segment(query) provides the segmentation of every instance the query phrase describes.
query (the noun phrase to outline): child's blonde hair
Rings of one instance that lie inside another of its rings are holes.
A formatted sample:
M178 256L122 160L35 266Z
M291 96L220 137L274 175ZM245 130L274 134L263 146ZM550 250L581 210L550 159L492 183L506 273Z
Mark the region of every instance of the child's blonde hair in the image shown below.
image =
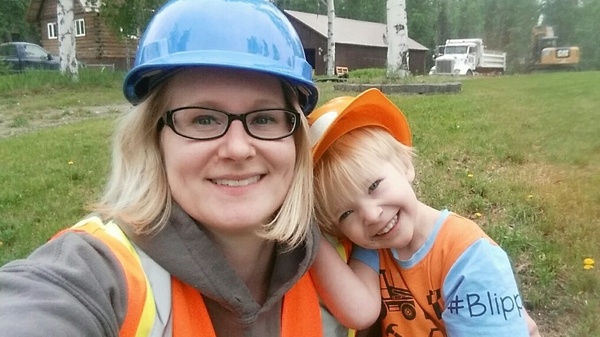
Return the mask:
M352 196L364 190L367 182L364 177L372 176L370 172L375 172L380 168L374 163L374 159L382 159L388 161L399 170L406 170L412 166L412 159L415 155L414 149L403 144L394 138L389 132L379 127L363 127L349 132L341 137L330 146L316 164L314 169L315 193L315 208L317 220L322 231L337 237L343 237L338 227L338 213L342 206L352 201Z

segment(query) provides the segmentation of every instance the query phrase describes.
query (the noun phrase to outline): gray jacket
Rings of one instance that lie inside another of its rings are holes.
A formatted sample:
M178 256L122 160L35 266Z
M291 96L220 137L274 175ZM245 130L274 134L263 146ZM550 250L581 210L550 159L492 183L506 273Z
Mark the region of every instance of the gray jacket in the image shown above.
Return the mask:
M0 336L117 336L127 308L125 278L120 270L119 263L100 241L86 233L68 232L38 248L26 259L13 261L0 268ZM315 257L317 249L318 230L316 225L304 245L286 253L284 247L277 247L275 262L268 298L262 306L255 302L245 285L228 266L224 256L207 236L203 227L197 225L179 206L175 205L167 227L155 236L136 236L128 226L122 226L123 230L136 245L168 272L201 292L218 336L247 336L252 337L279 336L282 297L308 269Z

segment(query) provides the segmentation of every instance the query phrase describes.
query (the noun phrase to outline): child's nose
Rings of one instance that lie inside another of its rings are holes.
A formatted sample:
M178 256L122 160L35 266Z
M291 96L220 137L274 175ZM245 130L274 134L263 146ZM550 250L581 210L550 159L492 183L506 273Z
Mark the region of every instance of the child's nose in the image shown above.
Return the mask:
M382 208L376 205L372 204L367 204L362 207L361 211L363 219L363 223L368 226L369 225L377 223L379 220L382 212Z

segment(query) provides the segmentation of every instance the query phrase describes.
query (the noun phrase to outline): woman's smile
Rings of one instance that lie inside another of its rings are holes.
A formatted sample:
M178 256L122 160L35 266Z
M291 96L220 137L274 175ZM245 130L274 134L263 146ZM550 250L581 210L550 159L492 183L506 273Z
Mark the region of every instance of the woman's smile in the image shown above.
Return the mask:
M259 181L261 177L260 175L256 175L245 179L211 179L211 180L214 184L219 185L235 187L241 187L250 185L255 183Z

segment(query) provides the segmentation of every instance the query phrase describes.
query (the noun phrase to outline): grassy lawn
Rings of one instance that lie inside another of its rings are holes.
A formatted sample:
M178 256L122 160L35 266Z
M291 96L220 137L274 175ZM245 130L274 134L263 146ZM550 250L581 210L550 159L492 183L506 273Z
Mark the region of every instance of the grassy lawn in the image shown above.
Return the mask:
M524 297L544 336L600 336L600 280L598 268L586 270L582 261L586 258L600 259L600 236L595 232L600 226L600 78L600 72L567 72L499 77L478 77L462 79L462 93L426 96L392 95L391 99L401 107L411 124L414 144L418 152L416 190L424 201L437 208L446 208L473 219L510 254ZM121 94L122 73L81 76L79 83L47 78L39 82L34 74L27 78L10 75L10 85L5 85L7 76L0 79L0 143L0 264L26 255L60 229L73 224L86 213L85 207L97 197L105 181L110 159L109 146L113 124L119 113L117 106L127 106ZM334 91L332 83L321 83L321 103L335 96L357 94Z

